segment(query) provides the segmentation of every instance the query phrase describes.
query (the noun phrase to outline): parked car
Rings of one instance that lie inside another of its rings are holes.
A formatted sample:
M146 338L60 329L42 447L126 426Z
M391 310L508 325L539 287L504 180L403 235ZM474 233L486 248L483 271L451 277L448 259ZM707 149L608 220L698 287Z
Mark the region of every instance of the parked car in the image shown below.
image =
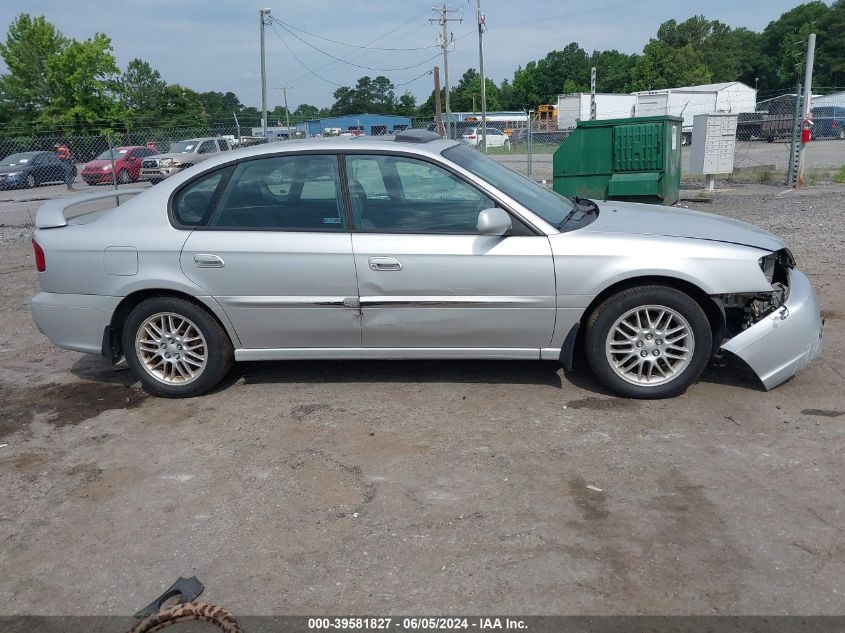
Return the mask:
M571 369L575 348L582 345L592 371L607 388L626 397L653 398L677 396L696 380L717 350L727 350L745 361L769 390L814 360L821 347L822 320L813 288L780 238L745 223L699 212L631 203L567 199L519 175L467 145L415 129L389 138L329 139L264 145L221 155L178 173L161 186L143 190L113 210L66 219L65 210L74 204L116 195L108 191L48 201L37 213L33 245L42 291L31 300L36 327L59 347L104 356L113 363L123 359L148 392L167 397L195 396L215 387L236 360L481 358L560 360Z
M191 139L172 143L168 153L151 156L143 159L141 166L140 180L148 180L155 184L185 169L231 149L229 141L225 138L215 138L209 137Z
M839 106L818 106L811 109L812 113L813 125L811 134L813 138L819 139L824 138L833 138L845 140L845 107Z
M115 179L119 183L123 184L139 180L142 161L146 157L155 155L159 153L158 148L146 146L126 146L104 151L93 160L85 164L81 173L83 180L89 185L95 185L101 183L114 183ZM112 167L112 156L114 163Z
M48 183L65 182L65 176L69 170L76 176L76 166L70 162L61 160L55 152L36 151L12 154L0 161L0 189L23 188L31 188Z
M488 126L486 129L486 142L488 147L505 147L510 149L510 139L501 130ZM480 145L482 138L482 127L473 127L468 129L463 133L461 138L468 144L474 146Z

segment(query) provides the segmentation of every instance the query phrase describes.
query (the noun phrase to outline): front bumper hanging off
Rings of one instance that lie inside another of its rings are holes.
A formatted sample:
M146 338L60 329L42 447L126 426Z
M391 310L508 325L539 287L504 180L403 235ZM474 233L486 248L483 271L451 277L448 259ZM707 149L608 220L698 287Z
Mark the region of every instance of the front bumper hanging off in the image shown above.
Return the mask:
M811 363L821 351L823 322L814 289L806 276L794 267L789 273L789 294L785 303L769 315L725 343L721 348L736 355L748 364L757 375L767 390L774 388Z

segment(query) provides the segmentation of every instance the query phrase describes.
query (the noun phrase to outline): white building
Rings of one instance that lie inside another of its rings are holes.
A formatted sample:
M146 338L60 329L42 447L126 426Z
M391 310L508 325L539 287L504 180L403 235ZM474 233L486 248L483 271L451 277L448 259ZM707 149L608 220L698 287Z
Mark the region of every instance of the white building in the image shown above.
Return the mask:
M683 129L687 142L692 131L693 117L698 114L735 113L755 112L757 91L741 82L726 82L666 89L636 92L637 102L637 116L673 115L684 118Z

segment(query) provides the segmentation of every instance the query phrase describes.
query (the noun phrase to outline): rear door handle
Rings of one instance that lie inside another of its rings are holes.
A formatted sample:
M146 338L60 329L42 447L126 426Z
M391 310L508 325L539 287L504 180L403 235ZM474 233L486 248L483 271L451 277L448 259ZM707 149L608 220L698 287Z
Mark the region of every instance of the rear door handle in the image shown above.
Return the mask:
M225 266L225 264L222 258L213 254L198 253L193 255L193 261L196 268L221 268Z
M403 267L401 263L398 259L391 257L369 257L369 266L372 271L401 271Z

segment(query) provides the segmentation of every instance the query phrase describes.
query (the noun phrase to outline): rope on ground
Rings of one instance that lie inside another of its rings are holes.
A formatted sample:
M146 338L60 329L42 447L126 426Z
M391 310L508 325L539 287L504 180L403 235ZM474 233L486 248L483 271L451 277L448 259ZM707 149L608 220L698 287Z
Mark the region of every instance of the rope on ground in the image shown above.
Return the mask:
M133 626L129 633L154 633L170 626L183 622L194 620L210 623L220 628L223 633L245 633L236 619L227 610L214 605L198 602L192 602L177 605L160 611L145 618Z

